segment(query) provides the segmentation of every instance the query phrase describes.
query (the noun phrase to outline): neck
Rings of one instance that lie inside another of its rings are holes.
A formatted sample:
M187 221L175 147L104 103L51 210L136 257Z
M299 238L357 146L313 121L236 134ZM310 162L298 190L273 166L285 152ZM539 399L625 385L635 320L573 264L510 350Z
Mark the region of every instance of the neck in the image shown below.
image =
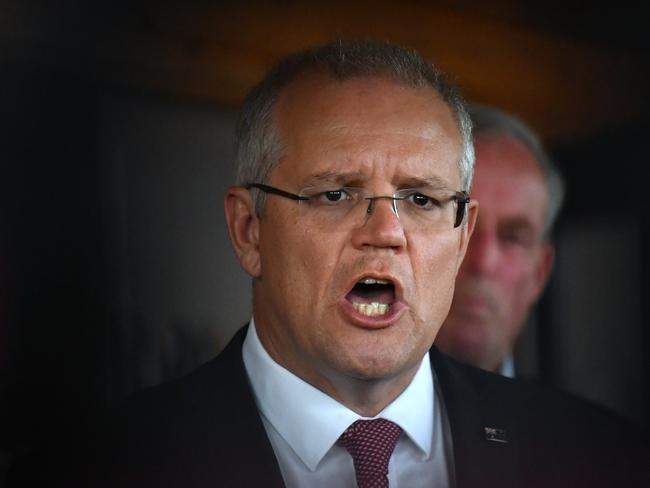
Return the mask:
M326 388L319 389L353 411L364 417L375 417L399 396L408 386L417 372L419 364L396 377L388 379L376 380L359 379L347 377L334 383L329 383Z
M265 329L261 327L256 327L257 335L263 347L272 359L293 374L358 414L365 417L374 417L382 411L402 393L409 385L417 372L421 362L421 358L415 364L407 365L399 370L379 377L364 377L362 373L337 369L317 361L313 356L307 358L295 348L292 354L281 354L272 337L267 334Z

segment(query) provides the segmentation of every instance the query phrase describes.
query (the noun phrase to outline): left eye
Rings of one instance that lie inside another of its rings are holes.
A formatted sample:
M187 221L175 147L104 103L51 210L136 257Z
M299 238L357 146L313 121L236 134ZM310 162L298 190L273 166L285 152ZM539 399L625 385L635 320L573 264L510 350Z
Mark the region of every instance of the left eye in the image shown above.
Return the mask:
M322 206L333 206L341 204L351 199L350 193L346 189L340 188L339 189L322 191L315 194L311 199L311 203L315 205Z
M323 193L324 198L331 202L337 202L344 198L346 196L345 195L344 191L340 190L335 190L333 191L328 191Z
M416 192L408 196L406 199L416 207L422 209L431 209L440 206L440 202L424 194Z

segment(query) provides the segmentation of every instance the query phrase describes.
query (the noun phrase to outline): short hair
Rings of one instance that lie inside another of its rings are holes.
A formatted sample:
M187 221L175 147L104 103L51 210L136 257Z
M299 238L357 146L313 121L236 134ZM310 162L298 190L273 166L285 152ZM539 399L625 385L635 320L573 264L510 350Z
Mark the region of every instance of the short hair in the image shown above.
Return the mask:
M459 89L446 80L442 72L416 52L388 42L367 40L361 41L350 41L339 40L295 54L281 61L272 68L261 82L252 88L242 105L236 131L236 184L243 185L250 183L267 183L282 154L282 146L273 115L274 106L282 90L299 77L311 73L323 73L339 81L361 77L386 76L402 85L415 88L431 86L451 109L462 138L461 154L458 163L462 189L469 191L473 174L474 154L471 131L471 121ZM263 193L256 192L256 212L260 215L263 204Z
M477 103L469 103L468 110L472 119L474 139L480 135L502 135L509 136L524 144L533 156L543 174L548 196L548 207L546 212L543 232L546 238L550 237L563 203L565 195L565 185L562 175L554 162L546 151L537 134L519 118L494 107Z

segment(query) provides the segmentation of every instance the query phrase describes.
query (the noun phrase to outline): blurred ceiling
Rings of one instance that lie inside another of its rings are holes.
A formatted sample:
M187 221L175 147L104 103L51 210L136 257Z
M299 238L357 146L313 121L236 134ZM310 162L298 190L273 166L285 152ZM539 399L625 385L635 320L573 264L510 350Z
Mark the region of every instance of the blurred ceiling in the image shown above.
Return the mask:
M246 92L277 59L293 51L340 37L387 39L416 49L436 63L460 85L468 99L494 104L518 114L536 128L549 144L590 137L612 128L628 127L644 119L650 97L647 93L650 75L649 44L639 7L619 1L608 8L568 1L462 0L425 1L421 0L328 1L222 2L205 0L108 2L0 0L0 61L22 66L62 70L103 83L192 101L237 106Z

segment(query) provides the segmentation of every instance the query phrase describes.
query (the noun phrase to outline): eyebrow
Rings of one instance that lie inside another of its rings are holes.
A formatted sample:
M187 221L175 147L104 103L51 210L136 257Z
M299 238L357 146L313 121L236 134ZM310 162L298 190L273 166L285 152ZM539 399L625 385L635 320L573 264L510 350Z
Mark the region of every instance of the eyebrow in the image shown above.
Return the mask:
M320 184L334 183L341 184L345 182L360 182L365 181L369 178L358 171L352 172L330 172L328 171L311 176L306 183L310 186L316 186Z
M407 178L401 182L400 186L403 188L420 188L443 189L452 189L448 183L448 182L439 177L435 176L429 177L411 177Z
M359 183L369 180L368 176L358 171L350 172L333 172L329 171L313 175L307 182L308 186L317 186L321 184L333 183L342 184L349 184L350 182ZM422 177L417 177L407 177L399 181L399 187L404 188L421 188L444 189L451 189L449 184L444 180L438 176Z
M530 232L533 237L536 237L537 231L535 224L528 217L520 216L515 216L511 217L506 217L499 223L498 228L502 230L508 230L523 231ZM542 236L544 232L540 232L539 235Z

